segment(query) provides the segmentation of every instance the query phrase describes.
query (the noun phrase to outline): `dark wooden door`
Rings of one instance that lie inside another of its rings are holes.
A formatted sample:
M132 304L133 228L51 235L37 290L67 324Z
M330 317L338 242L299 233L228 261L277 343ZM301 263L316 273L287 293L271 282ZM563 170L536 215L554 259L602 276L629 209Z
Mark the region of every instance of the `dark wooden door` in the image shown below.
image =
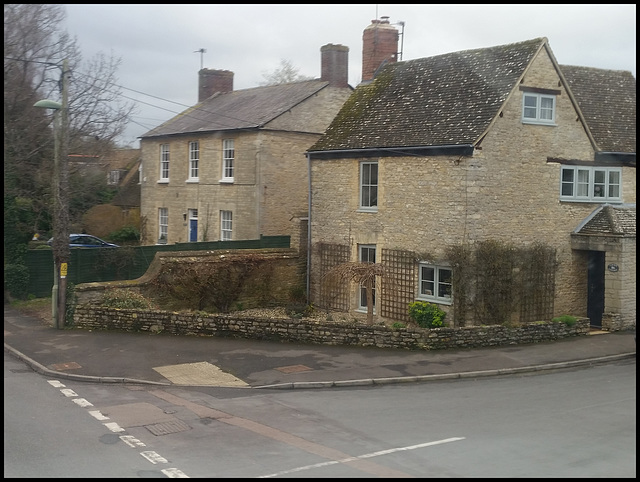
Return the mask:
M604 274L605 276L605 253L600 251L590 251L588 266L588 294L587 315L590 320L590 325L595 328L602 328L602 315L604 311L605 291Z

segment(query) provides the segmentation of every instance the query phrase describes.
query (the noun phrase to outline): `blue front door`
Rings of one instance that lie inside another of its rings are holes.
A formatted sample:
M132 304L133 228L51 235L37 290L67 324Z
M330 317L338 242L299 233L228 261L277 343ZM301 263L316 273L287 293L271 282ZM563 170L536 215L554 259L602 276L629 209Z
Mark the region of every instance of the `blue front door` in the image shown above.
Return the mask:
M197 218L195 219L191 218L193 219L190 219L189 232L189 241L192 242L196 242L197 240L197 226L198 222Z

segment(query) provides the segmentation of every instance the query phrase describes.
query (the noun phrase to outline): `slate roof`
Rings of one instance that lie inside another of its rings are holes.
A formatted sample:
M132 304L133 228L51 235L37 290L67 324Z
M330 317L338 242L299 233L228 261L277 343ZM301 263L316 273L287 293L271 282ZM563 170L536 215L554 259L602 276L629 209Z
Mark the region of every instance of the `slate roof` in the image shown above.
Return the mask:
M157 127L147 132L141 138L200 132L241 129L252 129L259 128L297 105L327 86L330 82L319 80L310 80L269 86L259 87L215 94L202 102L186 110Z
M313 151L391 147L468 145L476 142L485 131L538 51L549 42L543 37L527 41L494 47L463 51L407 61L387 64L370 84L359 84L325 133L308 151Z
M608 70L586 67L561 65L561 70L583 114L600 151L636 153L636 80L629 71Z
M111 202L112 205L124 207L140 207L141 203L141 187L139 181L139 170L138 172L139 160L137 165L132 168L122 182L118 189L118 191Z
M577 234L596 235L610 234L631 236L636 237L636 204L616 205L605 204L595 209L581 224L574 232Z

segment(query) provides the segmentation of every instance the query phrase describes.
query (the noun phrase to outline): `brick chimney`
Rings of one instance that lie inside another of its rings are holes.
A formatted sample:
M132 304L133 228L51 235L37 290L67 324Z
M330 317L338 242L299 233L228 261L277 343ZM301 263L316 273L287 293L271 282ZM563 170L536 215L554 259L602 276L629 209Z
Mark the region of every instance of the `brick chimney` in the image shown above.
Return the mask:
M348 56L349 48L342 45L327 44L321 47L321 80L325 81L329 81L331 86L340 87L348 87Z
M365 82L373 80L375 72L383 63L390 62L396 62L398 54L398 44L399 34L396 28L389 23L389 17L382 16L380 20L372 20L372 22L363 32L362 82Z
M202 68L199 72L198 102L201 102L208 98L217 92L223 93L233 91L233 81L234 73L227 70L219 70Z

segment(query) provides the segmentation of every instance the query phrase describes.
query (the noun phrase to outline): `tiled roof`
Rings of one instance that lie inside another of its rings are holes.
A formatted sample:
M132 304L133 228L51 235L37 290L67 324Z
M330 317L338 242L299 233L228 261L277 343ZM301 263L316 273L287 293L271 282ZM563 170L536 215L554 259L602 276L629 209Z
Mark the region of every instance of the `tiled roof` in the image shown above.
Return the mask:
M376 148L461 145L475 143L487 128L536 54L548 42L545 37L528 41L493 47L464 51L407 61L387 64L371 83L358 85L324 135L309 151Z
M636 204L618 205L613 205L605 204L597 208L574 232L578 234L597 235L608 234L612 234L632 236L636 235Z
M636 153L636 80L629 71L621 71L562 65L561 69L583 114L600 151Z
M141 136L141 138L197 132L203 132L238 129L257 128L274 119L327 86L330 82L319 80L310 80L269 86L252 88L216 94L202 102L186 110L164 123Z
M112 205L124 207L140 207L141 187L136 178L132 177L123 183L114 197L111 202Z

